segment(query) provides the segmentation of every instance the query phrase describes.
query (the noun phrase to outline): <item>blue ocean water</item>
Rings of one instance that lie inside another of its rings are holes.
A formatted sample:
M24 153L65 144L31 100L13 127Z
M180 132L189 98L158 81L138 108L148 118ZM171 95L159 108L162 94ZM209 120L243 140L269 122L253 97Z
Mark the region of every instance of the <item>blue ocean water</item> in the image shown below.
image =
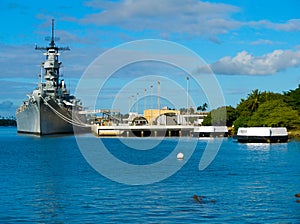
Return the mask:
M295 194L300 192L300 142L294 141L281 144L241 144L230 138L224 139L216 157L208 167L201 172L198 168L199 162L208 140L204 139L198 141L195 151L185 165L175 174L164 180L153 184L133 186L119 183L106 178L94 170L84 158L79 149L74 136L62 136L40 137L16 134L16 128L10 127L0 127L0 223L7 223L25 222L32 223L166 223L197 223L201 222L216 223L300 223L300 203L296 202ZM152 150L128 150L122 141L116 138L98 139L111 148L111 152L122 161L138 164L153 163L169 155L179 138L166 138ZM139 144L151 143L152 139L131 138L127 140ZM206 196L201 203L194 200L193 195ZM84 135L87 140L97 138L91 135Z

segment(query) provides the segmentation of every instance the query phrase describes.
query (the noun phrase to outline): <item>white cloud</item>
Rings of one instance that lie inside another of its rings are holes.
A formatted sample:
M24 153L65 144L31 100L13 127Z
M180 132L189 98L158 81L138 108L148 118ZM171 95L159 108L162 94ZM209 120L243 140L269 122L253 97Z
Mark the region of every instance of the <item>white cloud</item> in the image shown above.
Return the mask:
M222 58L218 61L210 65L210 67L214 73L218 74L235 75L270 75L286 69L292 67L296 67L300 65L300 50L296 51L286 50L274 50L273 52L260 56L254 56L246 51L239 52L236 56L232 57L228 56ZM201 72L205 72L206 68L200 68L199 71Z
M267 20L253 21L239 21L234 19L231 15L241 12L241 8L229 4L206 2L195 0L163 0L129 0L109 2L98 0L87 1L85 5L99 11L95 13L87 15L79 21L86 24L93 24L101 26L112 25L124 29L136 31L145 31L149 30L158 32L162 36L169 36L170 34L192 36L203 36L216 43L220 43L217 37L218 35L225 34L233 30L236 30L242 27L249 27L257 29L264 28L274 30L287 32L300 30L300 19L292 19L282 23L275 23Z
M239 27L240 23L230 18L231 14L239 11L239 8L231 5L225 4L204 2L193 0L188 0L184 1L178 0L151 0L127 0L119 2L112 2L104 4L102 1L91 1L86 4L89 6L97 9L101 9L99 13L91 14L81 20L82 23L92 23L98 25L113 25L124 28L139 31L148 30L156 30L160 32L167 33L191 35L212 36L226 33L230 30Z
M248 26L258 27L263 27L274 30L281 31L288 31L286 32L295 31L300 31L300 19L291 19L284 23L274 23L267 20L256 21L252 22L247 22Z
M270 40L263 39L259 39L259 40L254 41L249 44L254 45L262 45L260 44L265 45L270 45L275 44L280 42L274 42Z

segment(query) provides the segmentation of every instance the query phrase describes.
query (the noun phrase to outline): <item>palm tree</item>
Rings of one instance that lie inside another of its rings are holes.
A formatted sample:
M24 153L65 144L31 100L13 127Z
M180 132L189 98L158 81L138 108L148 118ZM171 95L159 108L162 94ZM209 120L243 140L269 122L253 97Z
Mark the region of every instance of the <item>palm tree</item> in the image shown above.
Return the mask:
M248 107L249 108L251 112L255 112L257 110L260 103L260 96L261 94L259 90L257 89L256 89L252 91L253 92L248 95L249 104Z
M197 109L197 111L206 111L206 110L208 106L207 102L206 104L205 102L202 106L198 106Z

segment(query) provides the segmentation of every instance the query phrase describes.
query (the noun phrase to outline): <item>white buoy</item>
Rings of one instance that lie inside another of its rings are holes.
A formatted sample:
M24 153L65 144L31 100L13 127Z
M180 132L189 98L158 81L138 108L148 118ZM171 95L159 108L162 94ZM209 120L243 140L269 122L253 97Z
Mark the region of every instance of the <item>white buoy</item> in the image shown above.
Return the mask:
M177 154L177 159L180 160L184 159L184 154L180 152L180 153Z

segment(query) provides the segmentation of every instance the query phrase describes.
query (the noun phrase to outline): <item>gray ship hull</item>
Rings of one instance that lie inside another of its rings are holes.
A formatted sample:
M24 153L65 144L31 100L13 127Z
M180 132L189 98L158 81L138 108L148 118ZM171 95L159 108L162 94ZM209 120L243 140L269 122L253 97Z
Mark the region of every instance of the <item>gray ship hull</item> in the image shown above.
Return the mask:
M56 114L53 110L54 109L62 115L70 119L72 118L72 111L68 111L67 108L61 108L57 103L52 100L46 102L51 105L52 109L41 100L33 103L29 103L24 110L19 111L16 115L17 125L17 131L20 133L27 133L39 135L61 134L66 133L73 133L73 125L65 121Z
M27 95L28 99L24 101L23 105L18 108L16 112L17 127L17 131L23 133L27 133L41 135L59 134L70 133L74 133L73 124L75 128L76 126L75 133L86 131L88 126L85 122L85 117L78 114L83 108L80 101L70 94L66 87L64 80L60 78L60 70L62 62L59 61L59 50L71 50L67 47L59 47L55 45L54 26L54 20L52 20L52 32L51 41L47 47L40 47L36 46L35 50L41 50L46 57L45 61L41 63L41 72L39 75L39 79L38 86L32 93Z

